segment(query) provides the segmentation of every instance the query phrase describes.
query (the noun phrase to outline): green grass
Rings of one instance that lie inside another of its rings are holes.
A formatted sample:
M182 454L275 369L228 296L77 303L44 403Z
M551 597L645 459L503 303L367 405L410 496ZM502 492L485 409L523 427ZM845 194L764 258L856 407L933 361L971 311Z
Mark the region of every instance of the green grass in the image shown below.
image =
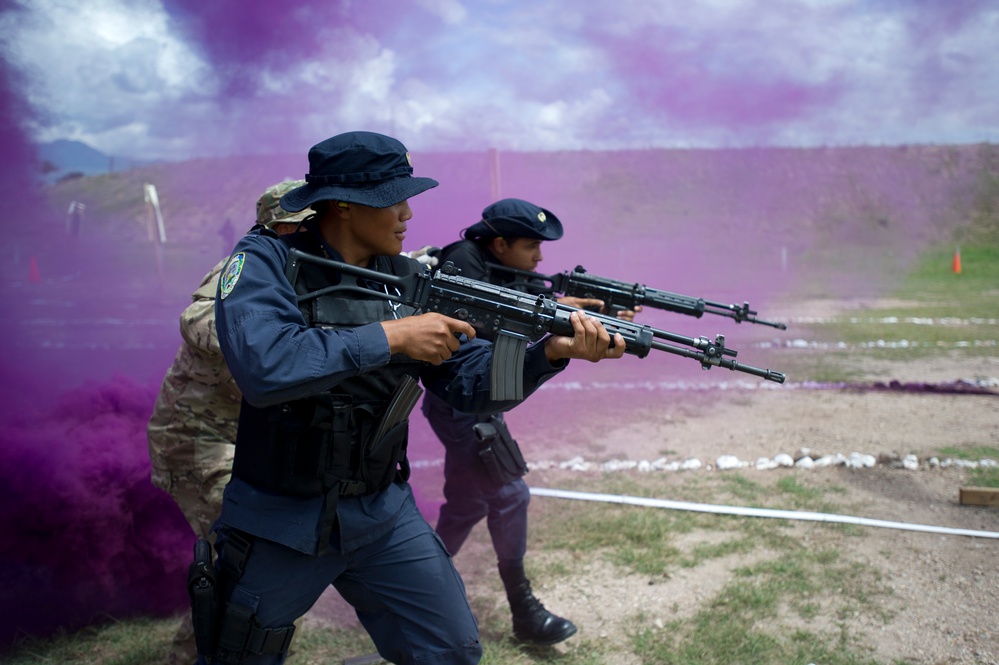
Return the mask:
M0 660L4 665L23 665L43 663L75 663L84 664L101 663L105 665L146 665L165 661L170 649L170 642L179 625L176 619L158 619L142 617L119 621L109 617L105 620L73 633L62 632L49 639L30 638L18 642L8 655Z
M73 633L61 633L50 639L29 639L21 641L0 663L7 665L36 665L40 663L124 665L146 665L165 662L170 652L171 641L179 623L179 617L158 619L141 617L127 620L110 619ZM296 634L291 655L287 661L289 665L303 665L307 663L339 663L345 658L373 653L375 649L367 633L360 629L347 629L341 630L305 628Z
M877 601L891 593L871 568L847 561L836 549L813 550L789 546L776 558L738 569L732 581L691 619L672 621L663 631L644 626L633 632L633 647L644 663L685 665L799 663L816 662L847 665L878 662L867 656L868 649L845 628L844 619L859 611L887 618ZM839 626L832 634L819 628L807 629L819 616L832 617Z
M999 338L999 326L995 322L999 315L999 245L974 245L961 248L962 272L956 275L951 268L955 245L941 245L930 249L921 257L890 297L907 305L870 309L839 316L832 322L807 325L808 335L820 342L845 342L848 348L825 350L821 353L792 350L781 354L779 363L783 371L798 381L851 382L864 375L866 359L901 362L944 354L966 358L990 357L999 353L999 348L991 344ZM866 345L880 340L887 344L883 347ZM923 323L930 320L937 322L934 326ZM902 341L907 347L897 348ZM941 325L940 320L953 322ZM894 318L897 323L885 323Z
M999 461L999 448L991 446L975 446L966 448L946 447L940 449L940 454L945 457L976 461L987 459ZM970 470L969 477L967 484L972 486L985 487L999 487L999 468L988 467Z
M999 245L973 245L960 247L962 271L959 275L952 272L951 263L955 249L954 245L939 245L928 250L920 259L900 290L900 296L918 297L939 300L942 307L952 306L955 313L966 312L966 316L996 316L996 310L987 306L987 301L978 302L975 296L990 293L996 298L999 287Z
M999 448L992 446L976 446L959 448L950 446L940 448L940 453L945 456L968 460L995 459L999 459Z

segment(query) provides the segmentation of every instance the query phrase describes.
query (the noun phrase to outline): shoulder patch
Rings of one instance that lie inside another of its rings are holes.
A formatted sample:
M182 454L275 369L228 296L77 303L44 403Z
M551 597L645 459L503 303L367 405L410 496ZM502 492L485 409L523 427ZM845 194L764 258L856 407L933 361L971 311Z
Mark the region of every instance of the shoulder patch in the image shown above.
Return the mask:
M223 301L231 294L238 280L244 265L245 257L244 253L240 252L232 256L222 273L220 279L220 297Z

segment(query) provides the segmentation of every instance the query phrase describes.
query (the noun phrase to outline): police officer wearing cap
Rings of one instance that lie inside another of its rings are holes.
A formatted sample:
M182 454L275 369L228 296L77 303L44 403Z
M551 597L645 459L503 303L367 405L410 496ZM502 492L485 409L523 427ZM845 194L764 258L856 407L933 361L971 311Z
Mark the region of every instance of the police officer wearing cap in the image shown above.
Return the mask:
M476 425L487 423L500 439L488 442L489 447L502 446L515 449L514 455L520 459L519 447L510 435L501 414L486 416L470 414L448 404L432 394L427 394L421 406L432 428L445 447L445 502L441 507L436 530L453 556L457 553L475 525L485 517L497 557L499 571L511 609L514 636L521 641L542 645L551 645L563 641L578 631L573 623L548 611L534 595L523 567L527 545L529 488L520 476L527 470L524 463L516 473L498 474L485 467L481 455L483 440L476 432ZM446 246L437 255L441 263L450 261L461 270L462 276L503 286L538 292L543 291L544 283L533 284L501 268L535 271L542 258L541 243L560 239L563 234L562 224L552 212L522 199L506 198L483 209L481 220L463 231L463 239ZM601 300L565 297L558 302L574 307L601 307ZM623 318L633 318L634 312L628 311Z
M255 664L283 662L293 633L292 622L307 611L331 583L353 608L383 658L394 663L477 663L481 656L477 626L450 556L416 507L408 479L405 418L373 441L395 390L416 380L443 402L466 413L491 413L516 404L489 399L491 345L474 339L476 331L467 323L435 313L420 314L363 290L331 291L299 302L298 296L334 286L342 277L324 266L305 262L293 284L285 274L290 248L390 274L422 272L422 264L399 253L412 215L407 199L439 184L433 179L414 176L409 153L398 140L372 132L351 132L329 138L310 149L306 184L285 194L280 205L293 213L311 206L317 213L303 223L303 232L281 237L260 228L240 240L221 277L216 305L219 346L243 395L232 475L216 525L220 598L224 602L218 646L210 660ZM527 349L523 375L525 396L565 367L571 357L594 361L623 355L624 341L587 316L572 314L573 336L553 336Z

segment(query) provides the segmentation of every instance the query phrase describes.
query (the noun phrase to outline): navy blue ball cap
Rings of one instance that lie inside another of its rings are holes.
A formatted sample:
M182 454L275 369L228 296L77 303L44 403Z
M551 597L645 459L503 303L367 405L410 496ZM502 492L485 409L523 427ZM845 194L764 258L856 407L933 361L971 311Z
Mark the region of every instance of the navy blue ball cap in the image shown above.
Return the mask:
M411 157L404 145L396 139L373 132L357 131L337 135L313 146L308 153L309 173L305 175L305 184L283 195L280 201L281 207L290 212L298 212L319 201L336 200L379 208L392 206L438 185L436 180L425 177L414 177Z
M557 217L549 211L525 200L507 197L492 204L482 211L482 220L464 230L463 237L470 240L486 239L495 237L514 238L527 238L545 241L557 240L563 236L563 228Z

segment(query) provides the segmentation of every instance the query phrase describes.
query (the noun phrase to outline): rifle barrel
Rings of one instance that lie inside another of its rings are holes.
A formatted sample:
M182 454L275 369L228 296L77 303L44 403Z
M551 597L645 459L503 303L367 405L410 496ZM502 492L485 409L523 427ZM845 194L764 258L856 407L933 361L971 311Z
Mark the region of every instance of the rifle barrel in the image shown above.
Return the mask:
M653 341L651 348L700 361L703 369L707 370L713 366L717 366L735 371L739 371L747 373L781 384L785 382L785 374L781 372L749 365L729 358L711 357L705 352L683 347L678 347L663 342Z
M704 301L706 311L710 313L733 318L737 324L745 321L756 324L769 326L782 330L786 330L786 324L778 322L774 322L758 319L756 311L750 309L748 302L744 302L741 306L733 304L727 304L710 301Z

